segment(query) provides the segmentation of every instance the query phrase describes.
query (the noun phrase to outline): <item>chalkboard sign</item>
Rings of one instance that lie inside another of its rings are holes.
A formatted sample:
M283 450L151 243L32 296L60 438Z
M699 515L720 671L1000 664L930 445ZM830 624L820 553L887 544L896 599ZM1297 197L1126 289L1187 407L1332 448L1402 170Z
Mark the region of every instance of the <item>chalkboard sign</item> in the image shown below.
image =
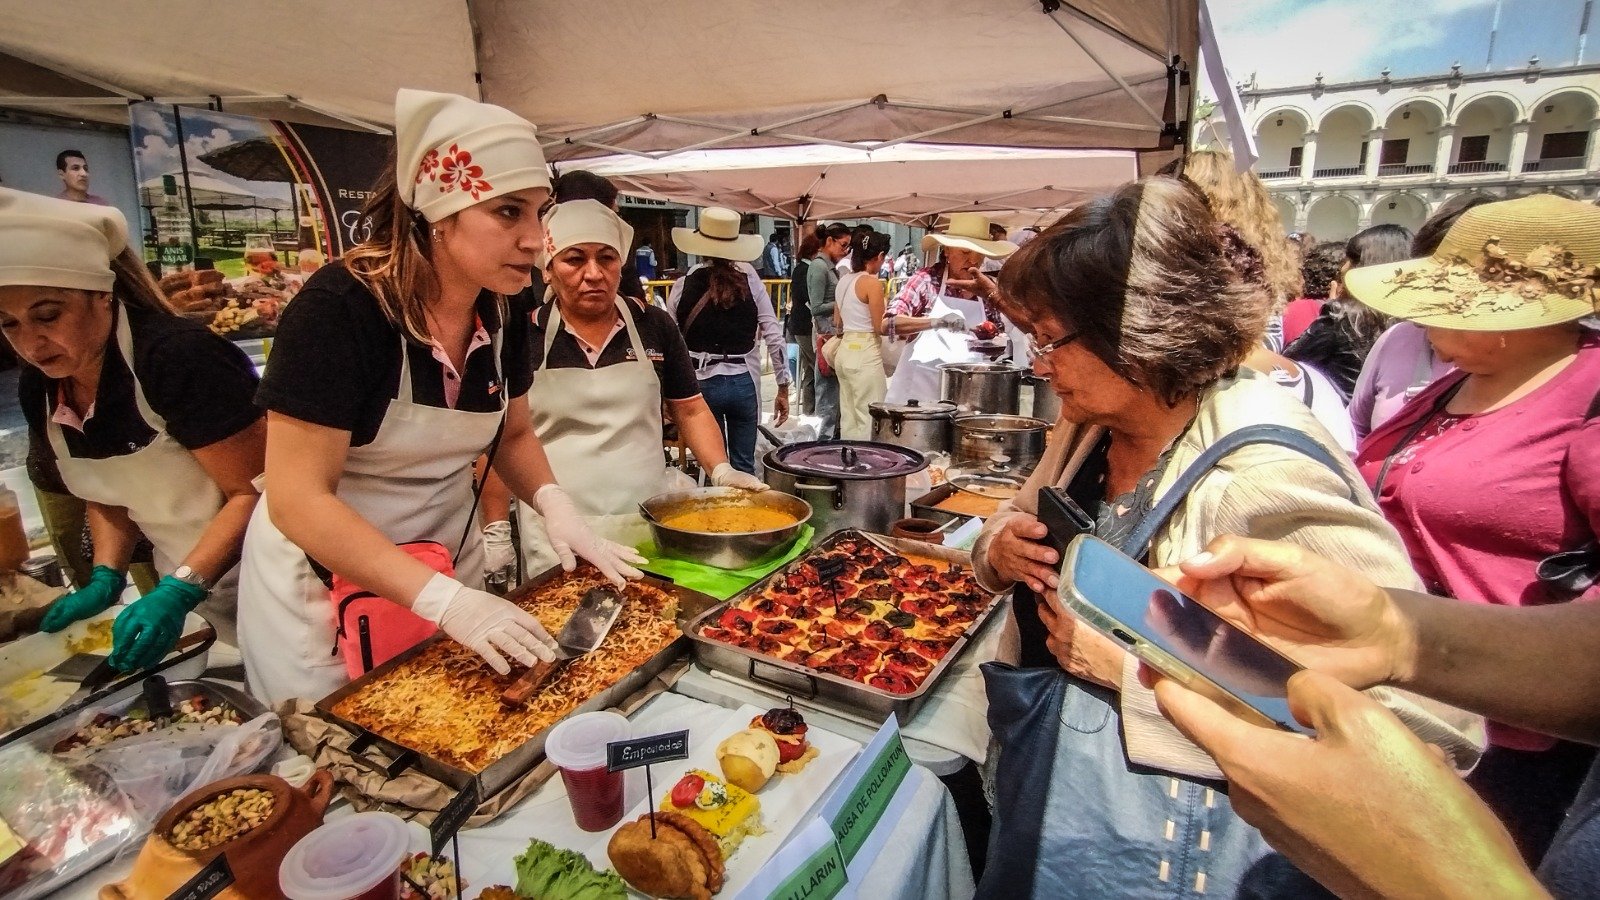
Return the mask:
M235 879L225 854L219 854L216 858L175 892L169 896L168 900L209 900L234 884Z
M481 801L481 789L478 781L475 777L437 815L430 827L430 833L433 852L436 856L445 843L449 841L477 808Z
M688 758L688 730L607 743L607 763L609 771L618 771L662 762Z

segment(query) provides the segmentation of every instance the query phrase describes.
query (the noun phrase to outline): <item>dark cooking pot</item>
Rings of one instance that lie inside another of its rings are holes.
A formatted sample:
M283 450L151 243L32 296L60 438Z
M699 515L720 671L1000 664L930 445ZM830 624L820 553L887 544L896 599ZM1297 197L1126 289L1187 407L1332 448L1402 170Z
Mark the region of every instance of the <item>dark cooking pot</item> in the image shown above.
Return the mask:
M923 470L927 464L921 453L898 445L863 441L820 441L796 443L770 451L763 457L765 482L774 489L807 499L813 510L811 522L819 538L845 528L855 528L879 534L886 534L891 524L905 515L907 476Z

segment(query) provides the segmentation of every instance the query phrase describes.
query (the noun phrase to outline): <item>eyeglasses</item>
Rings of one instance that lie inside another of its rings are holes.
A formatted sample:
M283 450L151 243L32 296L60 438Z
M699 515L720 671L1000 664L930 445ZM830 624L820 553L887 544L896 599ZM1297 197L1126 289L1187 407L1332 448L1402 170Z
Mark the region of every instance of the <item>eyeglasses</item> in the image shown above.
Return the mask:
M1072 332L1060 338L1041 345L1033 335L1028 335L1026 341L1026 353L1030 364L1071 343L1081 336L1081 332Z

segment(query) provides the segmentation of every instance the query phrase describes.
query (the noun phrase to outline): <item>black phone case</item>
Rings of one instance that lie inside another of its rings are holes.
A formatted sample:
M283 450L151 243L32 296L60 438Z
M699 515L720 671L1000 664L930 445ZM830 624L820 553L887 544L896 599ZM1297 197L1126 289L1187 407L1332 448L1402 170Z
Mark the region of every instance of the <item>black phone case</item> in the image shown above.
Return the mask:
M1045 487L1040 490L1038 497L1038 518L1046 527L1049 533L1044 542L1059 552L1063 552L1068 544L1079 535L1093 532L1095 521L1063 489L1056 487Z

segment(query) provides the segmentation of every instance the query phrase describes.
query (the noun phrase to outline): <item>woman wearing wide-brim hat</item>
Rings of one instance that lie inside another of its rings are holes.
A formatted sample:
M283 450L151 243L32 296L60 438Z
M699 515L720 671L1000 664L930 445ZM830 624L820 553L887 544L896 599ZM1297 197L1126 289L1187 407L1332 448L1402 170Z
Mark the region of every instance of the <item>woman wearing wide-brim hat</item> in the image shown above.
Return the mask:
M669 291L667 310L677 322L693 358L702 393L724 435L729 461L735 470L753 475L756 438L761 416L758 343L765 343L777 385L774 407L775 425L787 420L789 373L782 330L763 282L751 263L766 246L760 234L740 234L740 214L730 209L711 207L701 210L695 228L677 227L672 230L673 243L680 251L701 257L706 261L690 269Z
M483 591L483 537L474 520L473 464L485 453L511 492L541 512L551 542L569 570L581 556L617 583L640 574L628 565L637 554L597 538L556 483L524 396L531 382L528 309L514 307L510 298L527 288L546 241L538 213L549 198L550 183L534 126L505 109L446 94L401 89L396 98L396 156L364 210L373 226L370 238L312 276L283 315L257 401L268 410L265 500L250 523L241 578L240 629L249 686L273 704L296 696L321 698L359 671L440 629L500 671L552 657L551 640L537 620L514 604Z
M122 671L146 668L163 659L182 635L186 614L197 607L227 643L234 643L236 566L247 522L259 496L252 482L262 471L266 431L252 399L258 380L247 356L230 342L174 314L129 244L126 223L115 208L56 200L0 187L0 329L24 363L17 392L34 441L72 495L85 500L95 567L86 585L52 603L40 626L51 633L106 610L121 598L134 545L148 537L162 580L115 618L110 663Z
M1004 333L1004 322L991 302L994 283L978 272L985 259L1005 258L1017 248L1009 241L991 240L989 218L976 213L953 213L945 232L927 235L922 242L924 253L938 247L941 259L933 265L920 270L907 281L886 312L888 336L911 339L889 381L886 402L893 404L940 399L941 393L941 364L979 361L984 357L971 347L968 333L988 321L997 334Z
M1462 214L1431 257L1350 270L1344 284L1357 299L1379 311L1423 326L1438 357L1456 367L1414 398L1362 442L1357 461L1387 517L1404 538L1417 572L1433 591L1478 604L1537 605L1574 599L1572 591L1540 579L1541 560L1591 544L1600 528L1600 421L1595 400L1600 389L1600 335L1580 324L1600 304L1600 209L1576 201L1541 195L1479 206ZM1469 779L1507 824L1526 856L1535 861L1543 853L1582 780L1595 751L1551 737L1490 723L1491 750ZM1593 586L1583 596L1600 596Z

